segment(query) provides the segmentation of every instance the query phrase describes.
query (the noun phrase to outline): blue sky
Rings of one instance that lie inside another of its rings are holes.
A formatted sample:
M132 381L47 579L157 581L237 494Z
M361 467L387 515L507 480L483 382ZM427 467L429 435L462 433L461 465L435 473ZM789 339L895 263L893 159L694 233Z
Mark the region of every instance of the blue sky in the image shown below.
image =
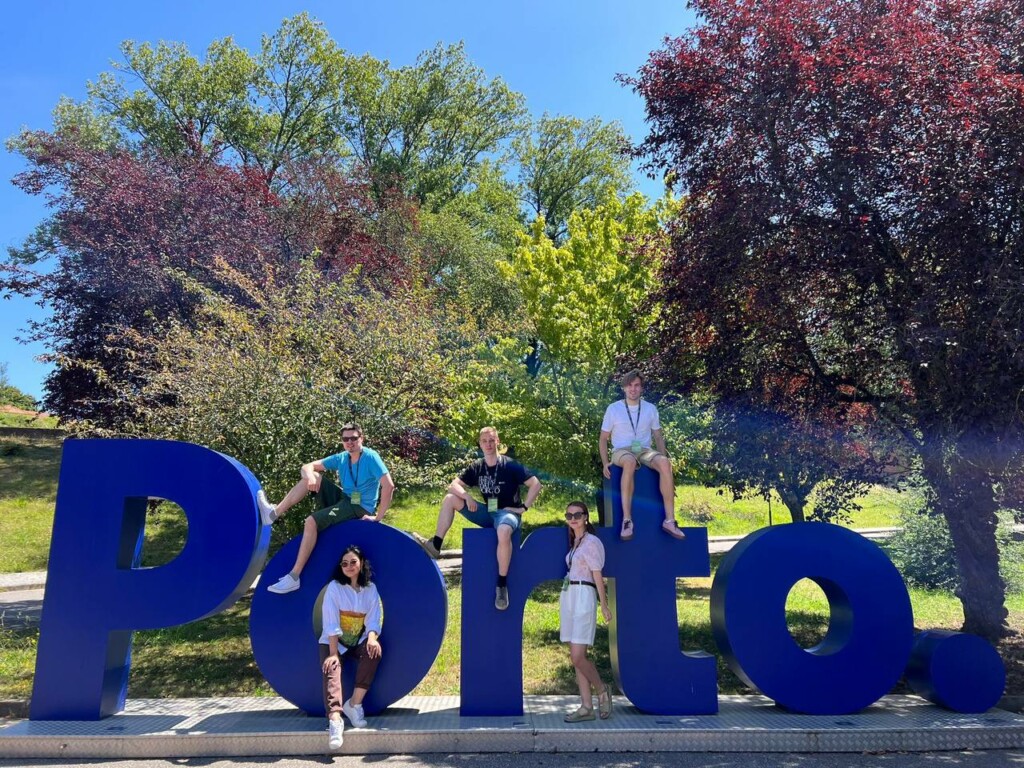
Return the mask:
M83 98L86 83L110 68L122 40L183 42L199 56L213 40L229 36L247 49L256 50L261 36L275 31L283 18L305 11L321 21L341 47L353 54L368 53L398 66L412 63L419 52L439 42L465 42L469 58L491 77L499 76L525 96L529 110L537 116L545 112L620 121L634 140L645 134L641 99L614 81L616 73L634 73L666 35L677 36L692 24L693 17L682 0L538 0L480 2L476 0L405 0L297 2L250 0L244 3L185 0L173 2L39 0L6 6L0 31L0 138L6 139L25 127L42 130L51 127L50 112L62 95ZM29 320L46 316L31 302L19 298L0 301L0 362L7 362L10 383L39 398L48 368L33 359L45 349L13 341ZM19 157L0 150L0 248L19 244L47 214L42 202L18 191L9 180L24 167ZM661 185L641 179L641 189L649 195L659 194Z

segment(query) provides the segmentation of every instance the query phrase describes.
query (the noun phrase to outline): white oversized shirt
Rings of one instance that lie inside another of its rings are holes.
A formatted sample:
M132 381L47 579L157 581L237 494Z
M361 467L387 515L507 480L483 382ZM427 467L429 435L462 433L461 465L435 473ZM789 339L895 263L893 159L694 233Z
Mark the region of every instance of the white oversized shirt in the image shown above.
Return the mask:
M661 429L657 408L651 402L641 399L638 406L629 407L624 399L612 403L606 410L600 431L610 433L612 450L631 447L633 440L638 440L644 448L652 447L652 431Z
M339 638L338 651L340 655L350 647L354 647L367 638L368 632L373 631L379 635L381 630L382 616L380 598L375 585L371 583L361 588L358 592L349 584L343 585L336 581L331 581L326 590L322 606L322 619L323 629L319 642L328 646L331 635Z

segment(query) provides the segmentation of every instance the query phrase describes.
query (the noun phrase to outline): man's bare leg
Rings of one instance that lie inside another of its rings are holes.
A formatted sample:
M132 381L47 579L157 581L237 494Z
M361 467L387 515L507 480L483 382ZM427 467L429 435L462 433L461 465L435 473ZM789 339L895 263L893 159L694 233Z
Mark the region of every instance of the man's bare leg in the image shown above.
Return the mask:
M495 606L497 610L506 610L509 604L507 582L507 577L511 558L512 548L511 541L513 529L510 525L499 524L496 531L498 541L496 553L498 572L498 582L496 588Z
M428 539L417 533L412 533L413 537L427 553L431 557L435 559L439 558L443 540L453 523L455 513L464 508L466 501L452 493L447 493L443 499L437 522L435 535L433 539Z
M635 481L635 474L637 467L637 462L634 456L630 454L623 454L614 462L622 468L622 474L620 484L620 495L623 514L623 522L619 537L624 540L630 540L633 536L633 529L631 505Z
M451 493L447 493L444 497L438 517L435 536L443 540L453 523L455 513L462 510L466 504L465 500Z
M298 553L292 570L274 584L268 587L268 591L278 594L284 594L300 589L300 575L306 564L315 546L318 534L316 522L312 516L308 516L305 521L303 533Z
M512 553L512 545L511 540L513 530L511 526L502 524L497 527L497 537L498 541L496 554L497 560L498 573L500 577L507 577Z
M265 522L271 523L282 517L293 507L301 501L310 493L318 491L322 476L318 475L314 488L310 489L308 482L303 478L291 488L284 498L274 506L267 499L264 492L260 490L258 496L258 502Z
M663 531L673 537L679 539L685 538L685 534L679 529L675 520L674 505L674 481L671 463L667 457L659 456L654 462L654 468L659 472L659 485L664 504L665 516L662 526Z
M654 462L655 468L659 474L659 482L660 490L663 500L666 520L674 521L674 481L671 463L667 457L660 456Z
M295 563L290 573L297 580L311 555L317 541L318 533L316 521L312 516L308 516L305 521L303 533Z

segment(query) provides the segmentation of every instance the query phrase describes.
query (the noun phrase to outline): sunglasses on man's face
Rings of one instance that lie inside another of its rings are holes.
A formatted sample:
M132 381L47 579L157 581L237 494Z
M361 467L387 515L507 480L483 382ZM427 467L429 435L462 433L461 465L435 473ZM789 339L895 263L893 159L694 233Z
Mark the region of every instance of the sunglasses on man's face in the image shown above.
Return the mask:
M576 520L584 518L587 514L581 511L575 512L565 512L565 520Z
M350 435L348 436L344 436L341 438L344 443L353 442L359 439L362 435Z

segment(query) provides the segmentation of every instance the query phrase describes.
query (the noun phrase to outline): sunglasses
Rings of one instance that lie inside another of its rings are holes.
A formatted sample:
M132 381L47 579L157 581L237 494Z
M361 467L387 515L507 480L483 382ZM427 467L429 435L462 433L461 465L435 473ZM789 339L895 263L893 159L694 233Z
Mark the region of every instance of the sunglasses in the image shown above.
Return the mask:
M359 560L342 560L340 563L341 567L346 568L356 566L360 564Z
M343 443L353 442L359 439L362 435L353 435L355 436L349 435L351 436L343 436L341 439Z
M587 514L581 511L575 512L565 512L565 520L578 520L584 518Z

